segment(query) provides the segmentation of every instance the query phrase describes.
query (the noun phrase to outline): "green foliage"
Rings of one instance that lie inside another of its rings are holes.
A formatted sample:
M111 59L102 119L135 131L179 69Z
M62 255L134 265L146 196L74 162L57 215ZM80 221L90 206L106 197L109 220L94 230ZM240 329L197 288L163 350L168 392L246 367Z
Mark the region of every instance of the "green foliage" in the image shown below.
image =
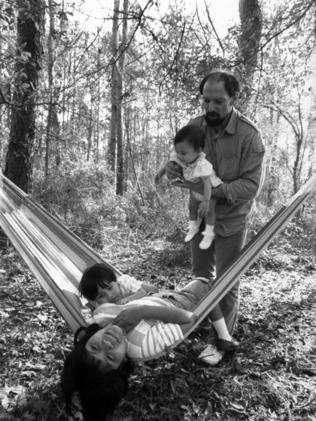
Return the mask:
M76 164L61 165L58 173L47 180L36 176L33 184L33 195L48 211L57 217L81 238L94 247L103 248L106 241L105 231L112 227L123 233L136 232L148 238L159 238L166 239L183 246L183 240L188 218L188 190L164 184L157 188L145 179L142 184L134 187L130 181L124 196L116 196L112 173L103 165L97 165L93 163L87 163L79 168ZM279 192L272 206L267 206L264 199L265 191L263 191L256 202L248 222L248 239L252 238L274 215L289 198L288 194ZM314 204L312 199L305 204L304 211L299 214L301 224L312 233L316 225ZM313 248L312 234L310 243Z
M223 66L242 74L245 64L240 61L238 42L240 31L238 24L230 28L227 35L216 35L212 23L214 9L201 2L196 9L188 11L186 2L169 1L167 8L160 2L149 2L144 14L138 3L130 2L128 13L128 31L122 94L125 160L124 164L129 168L124 175L126 183L134 177L130 169L132 160L138 177L141 171L149 172L166 156L172 136L178 128L201 111L197 98L199 81L213 67ZM107 7L104 24L83 26L78 17L88 18L83 9L85 1L77 5L71 3L53 4L55 27L52 37L54 52L52 60L48 60L47 41L43 32L44 58L39 82L34 167L44 169L46 154L48 150L48 170L53 172L57 161L84 160L106 161L110 114L110 69L113 58L110 50L111 28L111 10ZM254 82L244 80L245 89L253 97L247 107L250 117L254 118L267 140L267 168L275 173L268 179L272 189L274 184L284 190L288 190L288 181L292 176L296 152L295 134L293 130L302 125L299 135L305 133L309 117L308 103L310 93L305 82L311 71L309 57L314 44L314 7L311 0L285 0L278 2L260 1L264 19L264 27L262 39L260 68L256 68ZM14 47L16 32L16 4L5 0L0 5L0 26L3 43L0 53L0 85L11 88L5 96L7 101L2 114L0 135L1 139L0 158L6 153L7 129L10 125L10 104L13 90L14 62L28 61L26 56L18 56ZM304 138L304 144L299 153L295 175L299 185L313 165L308 158L313 152L310 140ZM58 132L48 130L47 111L51 100L55 108ZM27 81L21 80L17 88L22 92L31 88ZM50 68L52 72L52 84L47 83ZM286 118L298 122L298 126L289 123ZM145 191L152 187L144 186Z
M69 163L66 165L62 165L57 173L48 180L35 177L33 185L33 195L48 211L59 218L71 229L91 245L100 247L101 241L101 232L102 220L106 217L112 215L115 207L115 194L111 180L111 174L106 170L104 166L92 164L86 164L79 167L73 164Z
M157 190L152 184L141 192L130 184L125 196L116 196L113 181L113 174L103 165L88 163L80 167L70 163L62 166L56 174L47 180L35 176L33 184L33 196L51 213L56 216L73 231L92 246L102 247L104 238L102 233L105 227L115 226L119 228L140 231L148 236L174 237L184 231L187 218L187 201L188 193L177 188L165 186Z

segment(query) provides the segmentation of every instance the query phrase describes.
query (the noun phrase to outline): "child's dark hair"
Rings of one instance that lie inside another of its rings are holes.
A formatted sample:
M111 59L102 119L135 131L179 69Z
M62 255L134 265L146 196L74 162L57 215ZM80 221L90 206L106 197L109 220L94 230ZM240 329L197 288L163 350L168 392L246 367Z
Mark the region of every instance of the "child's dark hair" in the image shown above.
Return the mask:
M106 287L108 283L116 282L117 280L116 276L114 271L103 263L97 263L86 269L83 274L79 284L79 292L88 300L93 300L97 297L98 291L98 287Z
M184 141L186 141L191 145L192 145L195 151L199 151L199 150L204 148L205 138L205 134L204 130L197 126L191 125L187 125L182 128L177 132L175 137L174 140L174 145L175 145Z
M134 366L130 359L123 362L119 369L110 371L106 373L101 372L98 367L96 362L92 359L86 350L85 346L89 338L101 328L98 324L93 324L88 327L78 329L75 335L74 348L66 359L63 370L61 381L62 390L66 401L66 411L71 416L71 407L73 394L77 391L79 395L82 406L84 420L89 421L104 421L109 414L112 414L116 407L127 392L128 388L128 379L132 371ZM80 339L77 338L82 335Z

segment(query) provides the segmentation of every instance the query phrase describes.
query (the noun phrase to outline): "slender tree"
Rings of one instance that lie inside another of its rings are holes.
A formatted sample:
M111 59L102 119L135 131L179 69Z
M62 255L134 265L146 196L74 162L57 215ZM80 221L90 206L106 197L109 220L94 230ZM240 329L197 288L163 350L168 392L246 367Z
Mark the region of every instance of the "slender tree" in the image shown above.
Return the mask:
M107 159L111 168L114 173L115 169L116 157L117 135L117 119L118 115L117 111L118 105L118 96L117 98L118 90L118 70L117 66L118 36L118 29L119 25L118 21L120 2L120 0L114 0L113 21L112 31L111 48L112 57L111 62L112 73L111 74L111 124L110 131L109 148L108 155Z
M123 0L123 21L122 36L119 51L119 56L118 63L119 67L118 71L117 96L118 103L117 104L117 161L116 171L117 173L116 184L116 194L122 195L124 190L124 165L123 146L122 111L123 89L123 79L125 68L125 57L127 38L127 21L128 4L129 4L128 0Z
M56 33L55 24L55 5L53 0L48 0L49 22L49 30L47 38L47 64L48 86L48 92L49 92L47 116L46 133L45 177L48 177L49 173L50 155L54 150L54 159L57 168L60 163L59 138L59 125L56 108L56 103L54 81L53 73L55 60L54 55L55 33Z
M315 172L316 170L316 163L315 165L316 159L316 19L314 25L314 43L310 58L310 67L311 69L309 81L309 85L308 89L310 93L311 97L311 101L310 110L308 118L308 122L307 135L310 140L311 150L310 157L311 155L310 164L310 173Z

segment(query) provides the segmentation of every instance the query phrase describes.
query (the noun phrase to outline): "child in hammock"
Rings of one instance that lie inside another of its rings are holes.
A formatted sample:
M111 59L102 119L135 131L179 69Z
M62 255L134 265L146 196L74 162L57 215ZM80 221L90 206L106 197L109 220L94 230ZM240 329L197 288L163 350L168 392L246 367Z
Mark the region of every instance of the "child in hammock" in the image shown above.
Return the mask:
M91 265L84 273L79 284L79 291L88 301L96 306L93 312L93 317L87 322L98 322L98 317L103 318L106 310L115 307L102 306L109 303L116 304L119 308L126 304L134 304L130 301L138 300L145 297L152 296L168 300L170 296L174 296L181 297L182 292L175 291L171 293L163 290L159 291L157 287L145 284L127 275L122 275L117 278L113 270L102 263ZM214 321L212 319L212 324L217 334L218 340L217 344L220 350L228 351L237 350L239 343L229 334L224 317L221 317ZM219 352L211 343L201 354L201 359L206 360L209 364L214 365L218 363L223 357L223 353ZM191 282L189 285L195 284L202 285L206 290L210 288L210 281L203 277ZM190 302L192 296L197 295L199 301L203 296L200 288L198 294L189 293L189 309L192 309L193 303ZM187 298L185 292L183 304L179 307L186 308L187 304ZM195 299L194 304L196 305L198 301ZM129 288L132 283L134 288Z
M211 164L205 157L205 153L202 151L204 147L205 135L204 131L198 126L188 125L179 130L176 135L174 141L174 151L171 153L170 160L176 162L182 169L184 179L194 182L198 182L202 178L204 189L203 195L190 190L189 207L189 225L187 234L185 238L185 242L189 241L198 233L202 218L204 218L205 224L205 230L202 232L203 238L199 245L200 249L208 249L211 245L215 235L214 231L215 217L215 199L211 197L213 187L219 186L222 182L216 175ZM155 182L159 183L166 171L166 164L158 172L155 178Z
M75 391L79 392L85 419L98 420L105 419L107 415L113 413L115 408L126 393L128 388L128 381L133 369L132 361L143 361L158 357L183 340L186 332L185 326L192 325L197 318L192 311L210 290L211 286L209 281L204 278L196 278L179 291L166 291L122 305L106 303L98 307L94 313L94 323L87 327L82 327L77 330L74 340L74 348L65 361L62 379L62 388L66 401L66 407L70 413L72 397ZM219 339L222 353L236 350L236 342ZM211 365L218 362L209 353L209 345L198 357L203 361Z
M79 292L92 304L96 307L102 304L107 303L124 304L132 300L138 299L154 293L158 292L158 287L143 283L128 275L124 275L116 276L114 271L103 263L97 263L85 270L79 284Z

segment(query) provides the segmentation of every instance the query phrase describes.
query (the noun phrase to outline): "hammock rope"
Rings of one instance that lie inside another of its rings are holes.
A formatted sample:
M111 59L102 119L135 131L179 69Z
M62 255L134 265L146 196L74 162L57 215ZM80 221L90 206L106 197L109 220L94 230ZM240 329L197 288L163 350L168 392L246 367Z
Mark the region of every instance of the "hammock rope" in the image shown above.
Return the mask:
M56 218L48 213L42 206L37 203L3 175L0 173L0 225L12 243L40 284L46 292L73 332L79 327L87 324L84 314L87 302L81 299L77 289L83 271L92 264L102 262L114 270L117 275L122 274L67 228ZM187 328L184 337L186 338L200 323L227 293L259 256L260 252L267 247L277 234L316 188L316 175L314 175L279 211L242 251L240 255L216 281L208 294L197 306L194 311L197 316L196 322Z

